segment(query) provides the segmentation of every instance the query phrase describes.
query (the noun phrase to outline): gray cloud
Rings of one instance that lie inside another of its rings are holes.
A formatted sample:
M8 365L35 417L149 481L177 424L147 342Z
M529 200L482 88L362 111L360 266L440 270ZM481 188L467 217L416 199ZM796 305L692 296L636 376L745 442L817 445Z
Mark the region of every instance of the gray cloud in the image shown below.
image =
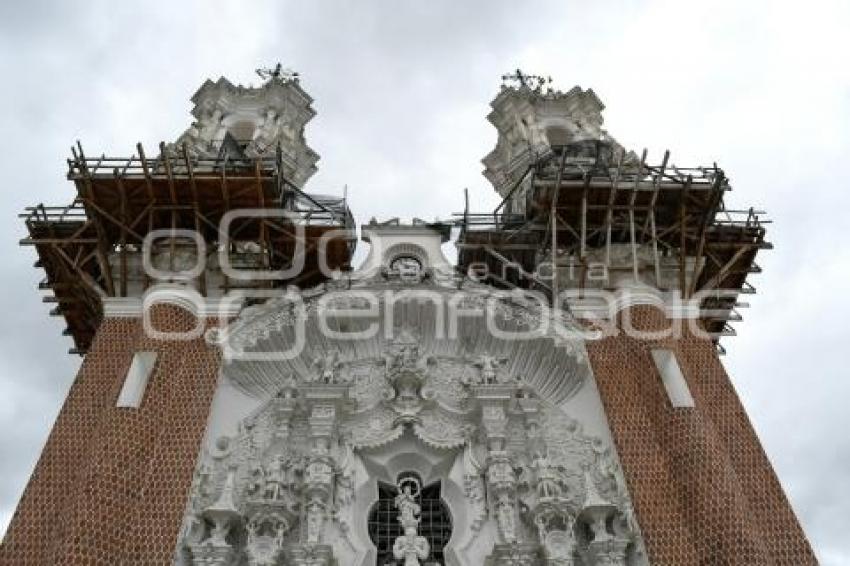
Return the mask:
M728 341L727 366L797 511L824 564L850 563L850 547L841 528L850 490L850 419L843 405L850 393L842 353L848 309L842 298L850 272L850 254L842 243L841 213L850 203L840 170L850 151L850 78L847 4L824 1L803 9L796 3L701 3L633 2L617 6L570 2L288 2L284 3L148 2L142 4L37 2L0 4L0 66L5 88L0 91L0 152L4 174L0 255L3 259L0 348L0 529L13 509L79 363L63 353L71 345L38 297L32 251L15 246L24 229L13 217L24 205L70 201L73 187L63 178L68 147L79 137L90 153L130 153L139 139L149 147L177 136L188 122L188 98L205 78L221 76L250 83L255 66L281 61L299 70L320 114L308 127L309 142L323 156L310 190L339 193L346 183L358 221L390 216L444 217L461 208L463 187L483 211L497 201L480 173L479 159L492 147L496 134L484 119L502 73L518 66L553 76L560 87L592 86L608 105L606 120L611 133L631 148L647 147L656 158L668 147L676 164L719 161L735 183L732 204L765 206L776 223L770 235L777 248L761 257L765 273L754 279L760 292L739 329L741 336Z

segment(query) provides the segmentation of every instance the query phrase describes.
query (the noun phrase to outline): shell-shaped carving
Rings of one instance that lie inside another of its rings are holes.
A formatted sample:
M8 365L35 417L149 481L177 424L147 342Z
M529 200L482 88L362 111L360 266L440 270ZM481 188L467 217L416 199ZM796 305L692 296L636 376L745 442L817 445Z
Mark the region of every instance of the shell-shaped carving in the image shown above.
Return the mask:
M483 356L493 356L507 360L500 370L512 379L521 379L541 396L557 404L566 400L579 389L590 371L581 342L554 338L552 332L538 333L533 331L546 315L526 306L503 301L492 301L485 295L471 294L458 300L455 292L438 290L428 300L415 296L395 298L387 303L380 287L375 287L379 308L374 319L352 317L336 334L328 333L314 298L299 307L280 299L247 310L223 334L225 352L235 352L235 357L223 366L225 374L236 387L258 399L275 394L288 374L306 378L314 371L313 362L329 351L338 352L341 378L355 383L353 395L362 406L369 406L379 399L387 350L392 339L405 329L415 329L420 356L431 361L432 386L447 405L457 410L463 397L463 384L473 382L480 371L474 363ZM445 306L451 301L465 310L481 309L482 316L463 315L451 321ZM355 335L372 327L369 336Z

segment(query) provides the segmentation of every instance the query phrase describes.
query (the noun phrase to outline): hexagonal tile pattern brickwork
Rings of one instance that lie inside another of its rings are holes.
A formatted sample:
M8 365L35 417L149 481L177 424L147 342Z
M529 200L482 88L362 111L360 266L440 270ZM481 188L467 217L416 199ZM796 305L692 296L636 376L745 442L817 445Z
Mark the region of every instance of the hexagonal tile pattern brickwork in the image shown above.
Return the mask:
M202 337L187 341L159 341L145 335L139 318L105 318L71 389L11 523L0 551L0 565L61 565L170 564L217 378L220 364L218 350L206 344ZM139 409L116 407L116 400L135 351L157 351L157 360ZM196 322L193 315L172 305L155 305L151 319L157 330L171 332L192 328Z
M588 343L588 352L652 564L687 565L791 565L816 564L816 559L710 340L685 331L680 338L639 339L623 334ZM672 408L649 351L655 348L668 348L676 354L696 404L693 408ZM635 306L621 313L620 325L648 331L662 331L671 325L660 310L649 306Z

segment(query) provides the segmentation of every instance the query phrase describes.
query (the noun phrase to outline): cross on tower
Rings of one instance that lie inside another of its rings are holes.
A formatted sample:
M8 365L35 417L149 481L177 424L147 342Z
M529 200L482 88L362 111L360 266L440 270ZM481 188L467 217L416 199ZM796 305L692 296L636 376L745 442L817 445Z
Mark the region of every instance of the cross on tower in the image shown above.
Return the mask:
M266 80L269 81L277 79L287 82L292 81L297 82L300 74L288 68L282 68L282 64L278 62L273 68L263 67L256 69L257 75Z
M525 87L535 91L540 91L544 85L551 84L553 78L533 75L523 73L520 69L516 69L513 73L506 74L502 76L502 81L514 83L521 87Z

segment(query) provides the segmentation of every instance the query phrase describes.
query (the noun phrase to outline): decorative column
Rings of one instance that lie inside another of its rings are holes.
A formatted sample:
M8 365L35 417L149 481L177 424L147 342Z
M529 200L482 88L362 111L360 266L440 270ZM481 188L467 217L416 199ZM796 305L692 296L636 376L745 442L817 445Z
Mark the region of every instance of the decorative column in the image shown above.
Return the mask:
M506 433L507 421L506 406L512 396L512 387L481 387L476 390L482 410L482 424L486 439L487 453L486 474L490 497L491 511L495 516L502 542L512 544L518 541L517 529L516 478L513 463L506 449Z
M336 412L333 404L316 404L312 408L309 420L311 440L312 445L305 472L304 485L304 499L306 515L306 544L315 545L321 542L324 523L330 506L333 487L333 477L334 463L330 452L331 440L334 430L336 418Z
M294 468L297 467L291 455L284 452L273 456L262 466L258 466L251 471L252 476L247 491L246 512L246 528L247 534L245 552L249 566L275 566L284 552L284 538L296 520L296 503L295 494L297 490ZM289 440L291 420L297 406L296 391L294 379L290 377L286 385L280 389L271 403L271 413L274 425L270 431L271 438L267 437L261 441L265 444L275 442L285 446Z
M538 531L538 535L545 564L549 566L574 566L575 537L573 531L575 511L571 506L569 499L564 497L562 478L549 461L548 448L541 430L541 401L527 391L522 391L518 399L518 405L524 416L529 454L531 458L532 485L534 492L534 503L530 512Z
M496 563L500 566L530 566L536 563L538 552L537 546L520 542L517 494L517 479L513 462L507 449L508 406L515 397L517 384L485 384L474 388L472 392L482 409L482 426L486 439L487 451L486 474L491 514L496 520L501 542L496 544L493 554Z
M301 499L305 524L304 543L294 550L293 557L294 563L298 565L323 566L330 564L333 559L330 547L322 543L326 521L330 515L333 503L335 460L330 450L337 433L338 412L348 400L348 385L336 384L310 384L302 388L302 393L309 415L310 452L307 458Z

